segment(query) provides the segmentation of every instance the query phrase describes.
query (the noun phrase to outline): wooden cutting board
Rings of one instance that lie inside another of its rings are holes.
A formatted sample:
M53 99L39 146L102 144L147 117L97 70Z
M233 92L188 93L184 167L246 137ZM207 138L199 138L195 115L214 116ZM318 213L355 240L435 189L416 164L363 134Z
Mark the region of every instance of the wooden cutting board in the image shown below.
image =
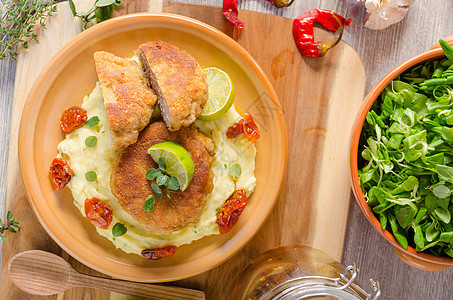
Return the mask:
M278 201L271 215L261 230L245 248L222 265L204 274L172 283L174 285L204 290L208 299L228 299L235 281L248 262L264 251L280 245L299 244L312 246L325 252L341 261L350 196L348 150L350 129L364 95L365 85L365 73L361 60L353 49L343 41L323 58L309 59L301 56L294 43L292 35L292 20L276 16L247 11L240 11L240 18L246 25L240 32L224 19L220 7L151 0L137 1L129 0L115 10L114 16L130 13L147 11L173 13L188 16L212 25L227 34L249 51L266 73L274 87L280 100L281 107L280 111L271 111L266 106L259 109L266 116L283 113L285 117L288 137L288 162L286 175ZM19 56L17 65L8 170L8 183L6 203L6 211L11 210L21 224L21 231L16 234L8 234L8 241L3 244L1 294L3 299L35 299L14 286L7 273L7 265L12 256L23 250L38 249L54 252L64 257L80 272L103 276L76 261L58 247L40 225L25 196L19 172L17 153L17 135L22 108L32 84L45 64L59 48L81 31L80 22L72 17L68 3L58 3L58 13L49 20L46 30L40 31L40 44L34 44ZM121 296L91 289L77 288L49 299L117 299ZM335 40L331 34L315 28L317 39L329 42ZM76 1L77 10L85 10L94 1L88 0Z

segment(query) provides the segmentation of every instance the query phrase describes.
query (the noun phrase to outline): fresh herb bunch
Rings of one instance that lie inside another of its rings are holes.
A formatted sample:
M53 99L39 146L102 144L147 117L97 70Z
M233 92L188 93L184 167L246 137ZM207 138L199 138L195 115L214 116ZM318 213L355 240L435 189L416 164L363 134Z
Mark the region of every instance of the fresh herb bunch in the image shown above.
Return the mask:
M20 50L28 48L31 41L34 40L38 41L38 37L37 34L40 28L45 28L45 22L57 9L57 7L54 0L0 0L0 12L3 13L0 20L0 37L1 41L0 46L0 61L10 57L16 58Z
M173 176L169 176L164 173L167 167L165 162L162 158L158 158L158 169L152 168L148 170L146 174L146 178L151 181L151 187L154 193L157 198L162 198L163 194L162 187L167 187L167 197L170 198L169 190L177 191L180 187L179 180ZM153 195L149 195L145 201L143 206L143 210L148 213L154 209L155 199Z
M122 0L96 0L93 7L92 7L86 12L77 12L73 0L69 0L69 4L72 12L75 17L82 19L83 23L83 29L86 29L87 24L94 19L98 22L102 22L106 20L111 18L115 7L121 4Z
M11 211L8 211L7 216L7 221L6 225L0 218L1 227L0 228L0 234L1 238L4 242L7 241L7 237L5 235L4 237L4 232L8 230L13 233L20 231L19 224L20 223L16 221L15 222L14 217Z
M453 257L453 91L453 48L443 40L440 40L446 59L431 61L417 66L393 80L383 91L367 115L361 136L362 158L360 162L363 167L359 172L360 184L369 205L380 220L382 228L391 231L398 242L405 248L410 245L418 251L427 250L436 255L446 255Z

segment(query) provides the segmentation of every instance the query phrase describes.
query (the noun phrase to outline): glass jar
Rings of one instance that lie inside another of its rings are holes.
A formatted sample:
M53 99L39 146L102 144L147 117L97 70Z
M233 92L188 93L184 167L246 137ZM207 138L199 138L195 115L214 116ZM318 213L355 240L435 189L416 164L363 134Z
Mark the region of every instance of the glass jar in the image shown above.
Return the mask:
M318 250L305 246L294 245L277 247L262 254L248 265L234 286L231 299L238 300L272 300L321 299L343 299L347 300L368 299L377 299L380 295L380 286L378 281L370 280L372 291L368 293L364 291L356 281L358 270L354 264L346 268L326 254Z

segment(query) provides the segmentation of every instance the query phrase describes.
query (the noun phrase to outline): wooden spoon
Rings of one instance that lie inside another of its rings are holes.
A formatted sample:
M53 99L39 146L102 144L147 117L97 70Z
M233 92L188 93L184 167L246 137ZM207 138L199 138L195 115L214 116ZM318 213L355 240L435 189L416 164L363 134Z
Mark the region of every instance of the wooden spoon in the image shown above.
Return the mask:
M39 250L28 250L20 253L14 256L9 262L8 269L10 277L16 286L28 293L36 295L53 295L65 291L70 288L75 287L86 287L95 288L127 294L140 297L147 297L151 299L205 299L205 294L201 291L177 287L140 283L111 279L96 277L82 274L74 270L67 261L55 254Z

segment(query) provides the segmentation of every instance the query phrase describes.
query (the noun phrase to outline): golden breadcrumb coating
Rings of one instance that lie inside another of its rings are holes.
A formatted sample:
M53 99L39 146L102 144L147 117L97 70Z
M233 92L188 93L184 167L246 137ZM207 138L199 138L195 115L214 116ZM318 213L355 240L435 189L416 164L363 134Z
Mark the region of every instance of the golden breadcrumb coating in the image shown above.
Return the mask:
M175 131L182 127L188 127L201 113L202 109L208 98L208 86L206 82L206 75L204 71L194 59L191 55L175 46L165 42L159 41L155 42L148 42L139 46L139 56L151 85L155 90L158 96L159 106L164 120L170 131Z
M198 221L206 201L206 197L213 189L213 177L211 168L214 145L210 138L199 132L192 126L180 130L176 132L170 132L164 122L158 121L151 124L141 132L136 143L125 148L115 163L110 183L113 194L117 197L123 209L135 219L145 229L157 234L168 234L194 224ZM167 189L162 186L163 198L157 198L151 187L151 181L146 178L146 172L151 168L158 168L158 166L147 152L150 146L167 141L173 141L184 147L190 154L195 166L193 179L185 191L169 191L170 199L167 195ZM155 195L154 209L148 213L142 209L148 195Z
M96 69L100 83L103 96L106 113L112 136L113 147L118 148L122 146L127 146L136 142L139 132L149 123L157 98L155 93L149 86L147 81L142 72L140 67L136 61L126 59L118 57L108 52L101 51L94 54Z

